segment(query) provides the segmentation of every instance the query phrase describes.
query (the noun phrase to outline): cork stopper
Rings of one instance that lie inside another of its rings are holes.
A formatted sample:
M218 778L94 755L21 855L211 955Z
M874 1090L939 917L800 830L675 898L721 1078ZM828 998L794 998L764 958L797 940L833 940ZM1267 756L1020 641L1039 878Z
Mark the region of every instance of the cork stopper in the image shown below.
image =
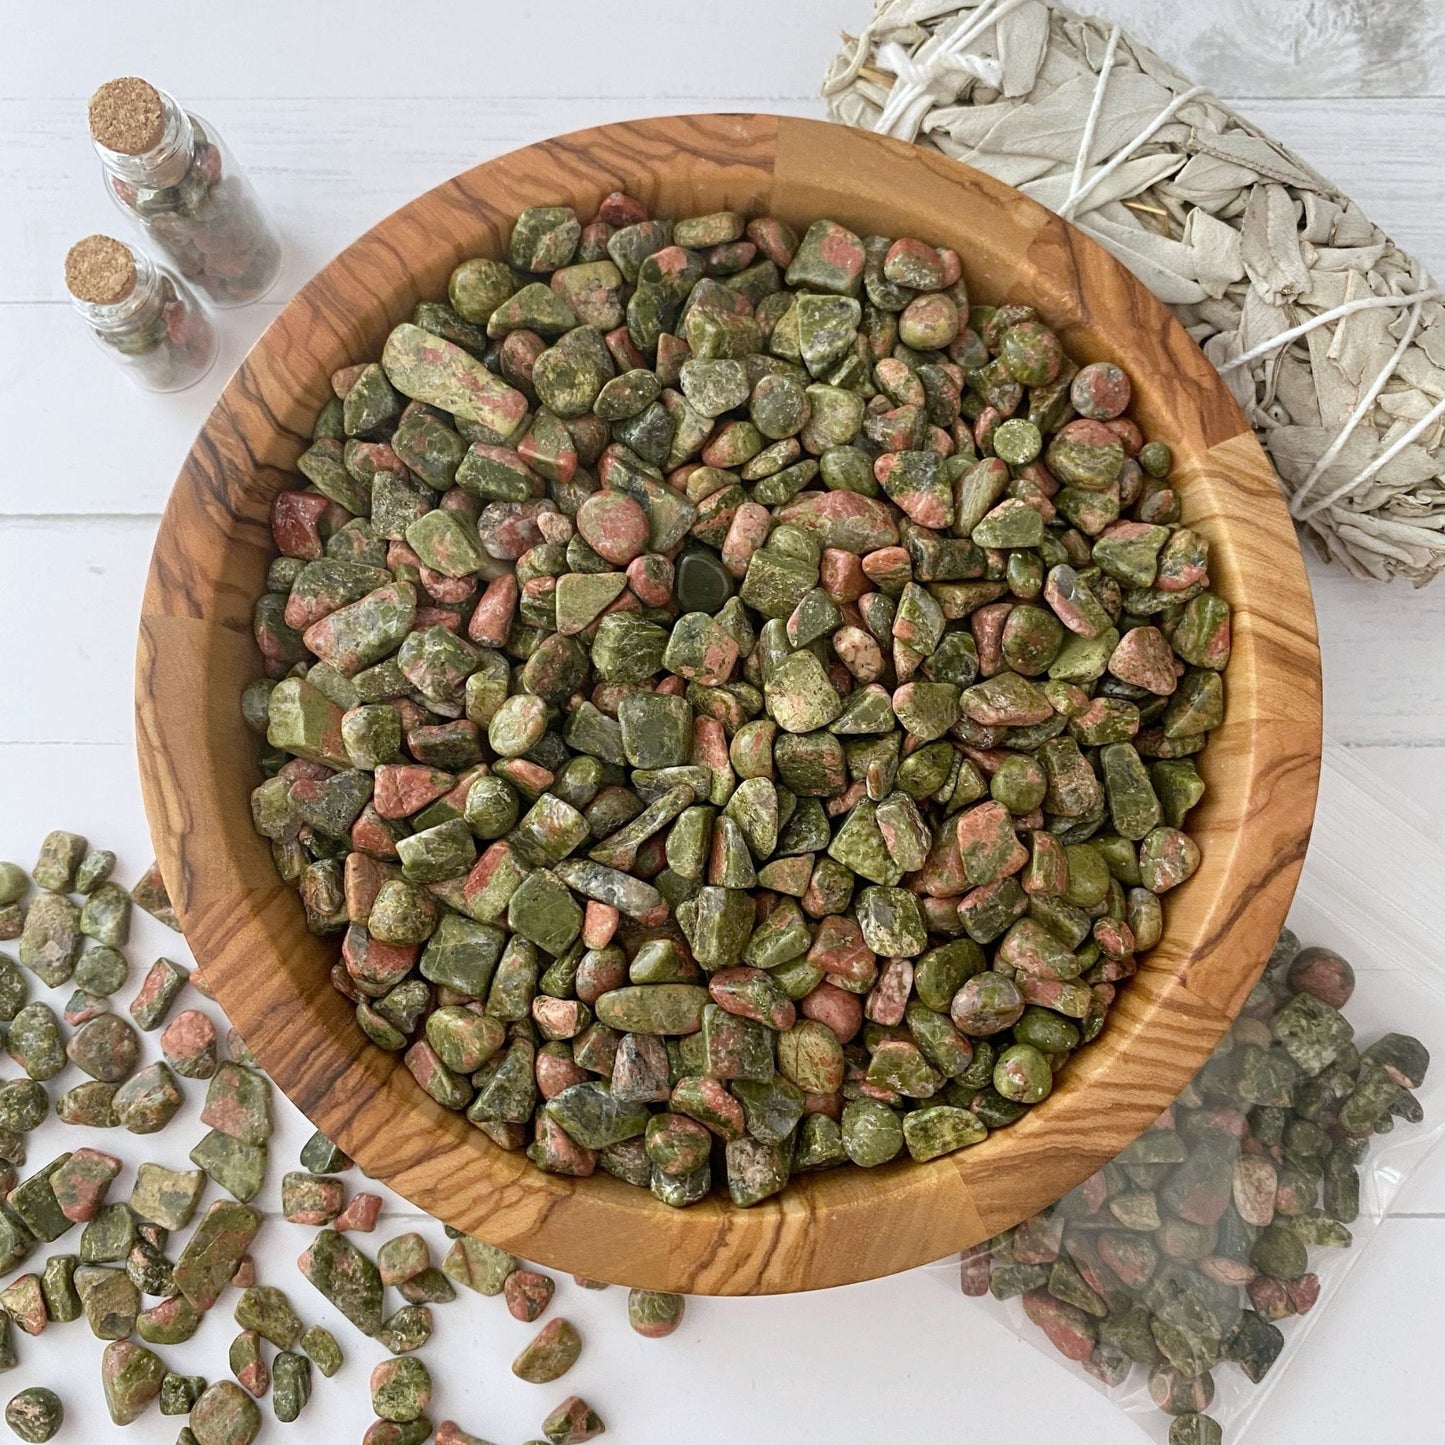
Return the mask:
M65 278L67 289L77 300L96 305L112 305L124 300L136 288L137 272L134 258L128 247L119 241L103 235L92 235L76 243L70 248L65 261Z
M164 128L163 104L159 92L147 82L134 76L107 81L90 98L88 115L90 132L96 143L111 151L132 155L140 155L154 148L160 142Z

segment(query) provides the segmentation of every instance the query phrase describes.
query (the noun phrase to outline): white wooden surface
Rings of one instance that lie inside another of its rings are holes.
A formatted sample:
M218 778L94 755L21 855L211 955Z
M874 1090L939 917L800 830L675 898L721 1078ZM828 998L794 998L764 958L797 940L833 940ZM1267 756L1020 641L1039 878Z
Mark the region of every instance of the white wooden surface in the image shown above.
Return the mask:
M0 429L8 442L0 480L0 657L9 686L0 707L1 853L28 863L45 828L69 825L122 852L131 877L149 856L130 749L133 628L156 518L190 439L228 372L298 284L357 233L413 195L480 159L575 126L651 113L741 108L821 115L816 86L841 32L864 24L867 0L732 0L720 5L577 0L314 4L74 0L45 6L0 0ZM557 1306L583 1327L588 1346L574 1374L548 1390L520 1385L504 1366L529 1333L492 1301L469 1300L438 1310L438 1337L426 1354L442 1384L433 1411L501 1443L535 1436L542 1413L570 1387L594 1400L619 1438L642 1445L965 1437L1036 1435L1102 1445L1128 1436L1112 1408L1000 1329L988 1311L959 1299L952 1268L940 1267L818 1298L692 1303L685 1329L665 1343L636 1340L622 1322L623 1292L584 1293L564 1281ZM221 318L222 362L202 386L175 398L142 396L96 354L63 300L59 261L74 238L123 225L105 199L83 129L83 98L104 78L138 72L173 90L223 130L284 229L288 264L272 298ZM1445 116L1445 6L1438 0L1235 0L1185 7L1172 0L1117 0L1111 13L1231 98L1351 191L1374 216L1445 269L1438 139ZM1407 1189L1401 1207L1255 1427L1274 1445L1439 1438L1434 1400L1445 1275L1445 1167L1440 1161ZM1374 589L1314 566L1332 738L1413 800L1416 826L1445 840L1445 583L1420 593ZM48 1382L67 1398L75 1441L111 1438L95 1382L98 1346L75 1324L21 1344L24 1364L0 1385ZM363 1372L381 1352L341 1325L351 1364L339 1381L322 1381L293 1439L358 1439L368 1421ZM308 1232L278 1221L261 1238L262 1277L289 1288L308 1319L328 1314L291 1265ZM178 1369L222 1375L230 1323L219 1310L191 1345L166 1353ZM1397 888L1396 908L1445 935L1440 877ZM181 1158L199 1130L179 1124L161 1140L114 1142L128 1158ZM286 1107L267 1202L307 1129ZM132 952L137 971L177 940L147 921ZM127 1438L163 1445L182 1423L150 1414ZM33 1141L34 1165L76 1141L54 1123ZM390 1208L373 1243L408 1224Z

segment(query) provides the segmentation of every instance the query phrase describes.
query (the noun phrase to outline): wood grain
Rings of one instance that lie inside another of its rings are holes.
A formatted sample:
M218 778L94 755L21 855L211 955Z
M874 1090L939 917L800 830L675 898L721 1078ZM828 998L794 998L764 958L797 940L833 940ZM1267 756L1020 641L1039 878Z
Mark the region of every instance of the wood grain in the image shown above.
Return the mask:
M1320 695L1313 611L1297 544L1265 459L1212 370L1159 303L1101 250L1008 188L933 154L844 128L766 116L707 116L648 121L574 133L484 164L406 206L348 248L286 307L227 388L186 462L164 517L145 597L137 662L137 733L147 813L164 871L193 949L215 993L275 1081L364 1167L433 1215L552 1267L632 1284L691 1293L743 1294L815 1288L878 1276L948 1254L1034 1212L1095 1170L1155 1118L1209 1052L1255 979L1290 901L1308 833L1318 772ZM977 1148L941 1161L803 1177L781 1197L744 1212L716 1200L680 1213L609 1177L572 1181L539 1173L427 1098L396 1059L365 1043L327 977L336 946L306 933L299 904L249 825L252 742L238 718L239 691L258 669L248 622L271 549L266 504L286 477L334 367L377 355L385 333L465 255L500 251L508 218L528 204L565 200L585 214L614 186L634 192L663 214L764 206L797 223L825 213L857 228L920 234L958 249L981 300L1026 296L1062 328L1079 356L1115 359L1135 376L1140 422L1175 445L1186 517L1210 535L1218 586L1236 608L1228 713L1203 761L1210 795L1191 820L1206 857L1198 875L1169 899L1167 935L1122 995L1103 1038L1076 1058L1048 1103Z

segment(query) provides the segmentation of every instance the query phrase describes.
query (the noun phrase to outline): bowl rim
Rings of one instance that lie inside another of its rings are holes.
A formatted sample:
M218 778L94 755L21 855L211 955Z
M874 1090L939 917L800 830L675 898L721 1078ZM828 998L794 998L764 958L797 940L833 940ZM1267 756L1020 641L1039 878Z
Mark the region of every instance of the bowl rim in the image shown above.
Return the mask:
M760 114L661 117L576 131L488 160L401 207L340 253L289 301L232 377L189 452L161 523L145 591L137 659L137 742L145 804L162 872L205 981L275 1083L371 1175L455 1227L549 1266L615 1282L687 1293L761 1293L822 1287L889 1274L975 1243L1035 1212L1092 1173L1153 1121L1205 1059L1254 986L1294 893L1312 818L1320 761L1320 677L1314 614L1298 544L1268 461L1222 381L1165 306L1096 243L1008 186L930 150L835 124ZM287 476L335 364L379 354L381 337L466 254L498 253L509 220L525 205L567 199L582 208L616 187L684 214L736 205L881 229L884 216L939 243L968 235L965 277L988 297L1017 264L1033 266L1031 298L1078 359L1153 360L1169 368L1171 388L1149 373L1135 387L1138 410L1174 424L1182 504L1213 544L1214 583L1235 609L1228 715L1200 762L1211 791L1190 824L1205 849L1200 872L1166 904L1166 935L1118 998L1102 1038L1074 1057L1050 1101L974 1148L933 1161L796 1176L783 1194L745 1211L716 1198L680 1212L606 1175L580 1181L542 1173L427 1097L399 1060L366 1042L315 960L334 945L304 933L296 894L276 877L243 801L258 775L240 759L253 741L238 717L238 679L257 674L248 616L271 545L265 512ZM1123 313L1132 323L1113 332L1093 317Z

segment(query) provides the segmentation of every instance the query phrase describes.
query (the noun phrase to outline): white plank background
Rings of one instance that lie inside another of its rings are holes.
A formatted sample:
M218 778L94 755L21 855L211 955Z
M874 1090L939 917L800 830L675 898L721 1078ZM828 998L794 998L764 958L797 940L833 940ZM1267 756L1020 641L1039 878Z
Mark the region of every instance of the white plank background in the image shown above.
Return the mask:
M750 0L668 6L631 0L416 0L405 6L314 0L314 4L72 0L40 6L0 0L0 424L9 443L0 480L0 654L10 686L0 707L0 773L7 798L0 850L28 862L45 828L71 825L122 851L133 874L149 855L132 758L130 699L134 625L155 523L183 453L225 377L294 288L360 231L423 189L488 156L579 125L680 110L756 109L821 116L816 86L842 32L867 21L866 0ZM573 1376L548 1391L520 1385L504 1366L528 1333L493 1302L471 1300L440 1310L437 1342L426 1353L443 1383L433 1410L501 1443L529 1438L565 1385L594 1398L619 1438L641 1445L919 1438L956 1419L944 1438L1027 1433L1100 1445L1126 1437L1112 1408L960 1299L949 1267L807 1299L693 1302L685 1329L667 1343L637 1341L621 1323L622 1291L587 1295L564 1282L558 1306L583 1327L588 1346ZM62 297L60 258L80 234L122 226L103 193L83 128L83 99L103 78L146 74L218 124L256 181L285 234L288 262L271 298L220 318L223 357L208 381L180 397L138 394L96 355ZM1117 0L1110 12L1333 176L1401 239L1445 269L1439 135L1445 123L1445 4L1432 0L1232 0ZM1434 1398L1445 1274L1445 1165L1419 1178L1260 1419L1255 1437L1280 1445L1439 1438ZM1445 840L1445 585L1418 593L1370 588L1315 564L1331 737L1413 801L1415 826ZM67 1398L73 1440L111 1438L94 1380L97 1346L75 1325L22 1345L23 1367L0 1383L51 1383ZM368 1419L362 1372L380 1353L341 1326L352 1364L338 1382L323 1382L292 1439L359 1438ZM261 1237L263 1277L290 1288L308 1319L327 1312L290 1265L307 1232L278 1222ZM230 1321L216 1316L190 1346L168 1353L179 1369L221 1374ZM1389 901L1430 929L1445 926L1440 877L1420 877ZM175 1141L117 1141L128 1159L181 1156L196 1132L177 1124ZM285 1108L269 1200L306 1127ZM173 1441L179 1423L151 1414L128 1435L144 1445ZM132 953L138 967L177 941L147 921ZM33 1164L76 1142L53 1123L34 1141ZM400 1201L382 1229L406 1227Z

